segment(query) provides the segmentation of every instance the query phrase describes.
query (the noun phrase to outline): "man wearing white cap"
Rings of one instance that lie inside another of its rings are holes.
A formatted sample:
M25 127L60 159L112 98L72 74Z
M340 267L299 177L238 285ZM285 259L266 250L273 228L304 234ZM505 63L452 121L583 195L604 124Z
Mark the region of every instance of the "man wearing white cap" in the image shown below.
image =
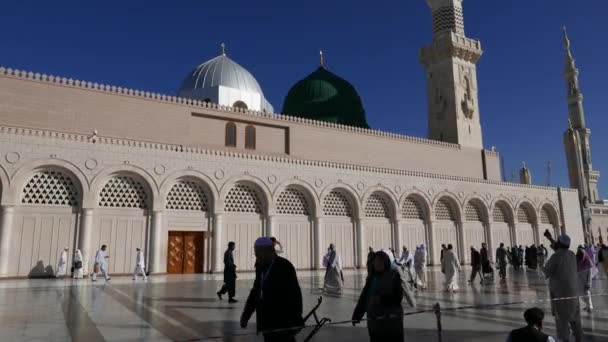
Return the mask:
M257 331L263 333L265 342L295 342L295 334L303 325L302 311L303 307L301 291L294 266L288 260L277 255L273 241L267 237L261 237L256 240L254 247L256 259L256 277L245 306L240 322L241 327L245 328L254 312L256 313Z
M138 275L142 275L145 282L147 280L147 276L145 270L145 264L144 257L143 253L140 248L136 248L136 264L133 275L133 280L137 280L138 279Z
M61 254L59 258L57 267L56 274L55 273L56 278L63 279L65 276L67 272L67 267L68 253L67 253L69 249L68 247L65 247Z
M562 234L553 245L555 252L549 259L544 267L543 271L549 282L549 287L552 306L556 322L557 335L560 341L570 341L570 330L574 335L576 341L582 341L583 335L580 310L578 283L577 272L577 262L575 254L569 250L571 240L568 235ZM568 299L559 299L561 298L570 298Z

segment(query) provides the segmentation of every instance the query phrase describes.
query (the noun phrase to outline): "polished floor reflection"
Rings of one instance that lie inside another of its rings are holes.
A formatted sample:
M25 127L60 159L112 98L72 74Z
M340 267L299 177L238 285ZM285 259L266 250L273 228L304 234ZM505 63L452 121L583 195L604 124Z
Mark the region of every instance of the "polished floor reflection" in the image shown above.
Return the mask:
M0 280L0 341L259 341L263 339L255 335L253 321L245 331L237 325L252 278L252 274L241 274L237 283L237 296L241 301L233 305L218 300L215 294L221 283L221 276L211 275L185 276L156 276L145 282L133 282L129 277L114 277L108 284L101 281L93 283L88 280ZM554 335L554 321L550 313L549 302L531 303L538 300L546 300L548 296L546 284L538 271L510 272L508 283L467 286L464 273L460 278L462 291L451 296L441 291L442 276L437 269L430 272L430 290L417 293L418 307L407 311L428 310L438 301L442 308L443 341L504 341L509 330L523 325L523 311L532 305L544 308L547 314L545 325L548 332ZM346 272L346 292L340 297L325 297L318 313L336 322L349 320L364 279L362 273ZM608 296L596 296L594 300L595 309L592 314L582 313L587 341L608 341ZM412 314L405 318L406 341L437 341L436 319L433 313ZM325 326L312 341L367 341L367 336L364 324L353 328L349 323ZM298 272L307 310L316 304L322 279L320 272ZM604 275L594 282L594 294L600 294L608 292L608 281ZM309 332L305 329L299 334L300 340ZM512 303L504 306L492 306L499 303Z

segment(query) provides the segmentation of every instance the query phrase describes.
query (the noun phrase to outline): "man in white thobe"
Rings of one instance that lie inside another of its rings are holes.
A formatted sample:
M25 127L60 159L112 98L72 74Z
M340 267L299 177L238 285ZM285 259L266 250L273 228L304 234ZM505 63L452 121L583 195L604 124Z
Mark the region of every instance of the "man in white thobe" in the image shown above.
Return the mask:
M60 256L58 261L57 268L55 276L59 279L63 279L65 276L67 272L67 268L68 252L69 248L65 247Z
M111 279L108 274L107 263L106 259L110 257L106 255L107 245L102 245L100 250L97 251L95 258L95 263L94 270L92 276L92 281L97 281L97 273L100 272L103 274L105 280L107 281Z
M143 253L140 248L136 248L136 263L133 275L133 280L137 280L140 273L143 277L144 281L148 280L147 279L147 276L145 270L145 264L144 257Z
M583 335L580 312L579 294L579 288L577 272L577 262L575 254L569 250L571 240L568 235L562 234L558 239L555 245L555 252L546 263L543 271L549 282L550 299L566 298L570 299L552 301L552 307L556 322L557 335L560 341L569 341L571 329L577 342L582 341Z
M416 277L415 283L422 289L426 288L426 274L427 254L425 246L422 244L418 249L414 257L414 266Z
M331 243L328 249L328 252L323 259L323 265L326 269L324 281L324 291L327 293L341 295L344 280L343 276L341 259L337 252L335 247L333 243Z
M442 269L445 273L445 287L446 291L451 292L456 292L459 288L457 280L458 278L458 273L461 269L460 263L458 258L453 250L453 247L450 243L447 248L443 254Z
M413 260L414 261L413 255L408 249L406 246L403 246L402 252L400 257L397 263L401 265L403 272L407 273L408 279L409 277L408 282L413 285L415 285L414 280L412 273Z

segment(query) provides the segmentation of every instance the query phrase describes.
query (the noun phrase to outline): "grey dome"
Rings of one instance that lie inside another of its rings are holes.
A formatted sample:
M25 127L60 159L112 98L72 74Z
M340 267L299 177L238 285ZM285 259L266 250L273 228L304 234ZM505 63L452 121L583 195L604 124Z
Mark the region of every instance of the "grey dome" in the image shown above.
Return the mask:
M251 73L228 57L224 54L221 55L199 65L186 77L177 95L183 97L197 98L202 96L205 92L200 90L221 86L227 87L254 93L263 94L260 86Z

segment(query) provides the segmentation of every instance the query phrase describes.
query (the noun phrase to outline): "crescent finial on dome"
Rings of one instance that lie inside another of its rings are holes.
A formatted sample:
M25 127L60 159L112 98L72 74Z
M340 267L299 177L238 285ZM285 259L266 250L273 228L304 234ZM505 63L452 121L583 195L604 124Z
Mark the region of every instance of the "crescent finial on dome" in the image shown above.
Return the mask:
M222 42L220 45L222 50L222 55L225 56L226 54L225 52L226 44Z

